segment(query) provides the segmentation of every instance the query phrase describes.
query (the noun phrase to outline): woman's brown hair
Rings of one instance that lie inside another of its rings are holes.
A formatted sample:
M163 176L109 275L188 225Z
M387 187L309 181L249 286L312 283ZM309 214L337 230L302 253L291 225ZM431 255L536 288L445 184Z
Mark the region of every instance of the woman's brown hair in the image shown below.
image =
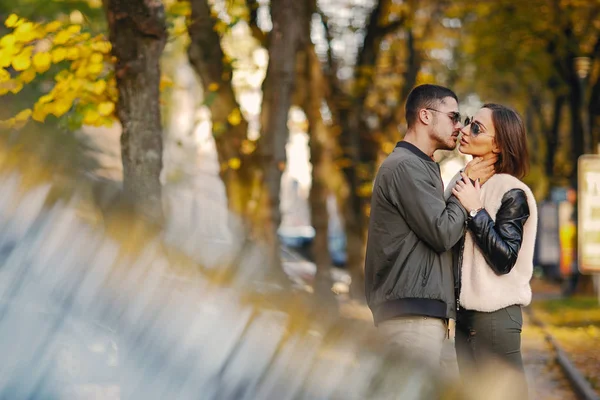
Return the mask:
M520 179L528 173L529 165L529 155L526 130L521 116L514 110L508 107L498 104L493 103L483 104L483 108L489 108L492 112L492 120L496 134L495 139L500 151L498 160L495 165L496 173L504 173L512 175Z

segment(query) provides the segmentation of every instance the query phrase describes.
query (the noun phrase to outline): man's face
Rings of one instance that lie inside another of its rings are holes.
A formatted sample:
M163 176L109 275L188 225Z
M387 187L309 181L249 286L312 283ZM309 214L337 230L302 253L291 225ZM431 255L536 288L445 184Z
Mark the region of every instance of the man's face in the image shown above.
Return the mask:
M434 108L428 109L433 115L433 121L430 132L431 138L436 142L436 150L452 150L456 147L462 124L460 120L460 115L458 111L458 103L453 97L446 97Z

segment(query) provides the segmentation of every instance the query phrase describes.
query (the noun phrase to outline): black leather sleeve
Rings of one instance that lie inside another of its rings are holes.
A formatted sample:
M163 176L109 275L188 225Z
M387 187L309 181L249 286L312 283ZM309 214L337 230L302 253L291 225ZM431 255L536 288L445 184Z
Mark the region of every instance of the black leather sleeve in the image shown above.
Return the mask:
M523 240L523 227L530 214L526 195L522 189L514 189L507 192L502 199L501 206L496 215L495 223L487 211L482 210L473 218L468 221L469 230L473 233L474 239L490 266L496 274L501 275L508 274L514 266Z

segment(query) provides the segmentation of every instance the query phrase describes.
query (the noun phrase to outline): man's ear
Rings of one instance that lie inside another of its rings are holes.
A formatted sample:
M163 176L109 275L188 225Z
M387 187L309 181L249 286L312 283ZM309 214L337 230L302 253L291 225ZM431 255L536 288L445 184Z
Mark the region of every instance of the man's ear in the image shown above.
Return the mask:
M424 108L420 110L419 111L418 116L420 121L425 125L427 125L431 124L432 120L432 117L430 112Z

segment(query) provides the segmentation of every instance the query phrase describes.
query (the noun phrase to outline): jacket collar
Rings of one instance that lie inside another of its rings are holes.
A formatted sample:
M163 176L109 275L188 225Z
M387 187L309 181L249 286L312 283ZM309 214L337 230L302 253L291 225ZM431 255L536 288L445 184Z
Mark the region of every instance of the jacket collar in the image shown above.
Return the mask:
M434 162L434 160L414 145L408 142L404 141L399 141L396 146L396 148L400 147L406 149L410 151L415 155L427 161Z

